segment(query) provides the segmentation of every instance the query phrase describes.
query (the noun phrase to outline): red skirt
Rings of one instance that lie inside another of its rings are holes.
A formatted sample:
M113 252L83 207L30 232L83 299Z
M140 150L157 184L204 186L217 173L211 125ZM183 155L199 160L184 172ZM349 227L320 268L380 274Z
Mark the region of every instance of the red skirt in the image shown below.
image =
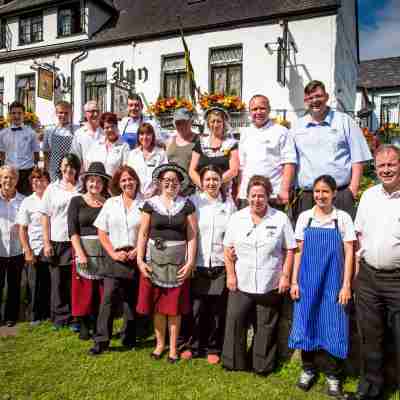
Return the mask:
M80 317L98 314L100 304L102 303L103 297L103 280L97 280L87 279L77 274L76 269L75 262L73 259L72 268L72 283L71 292L72 296L71 300L72 312L73 317Z
M142 274L140 274L138 301L136 311L141 314L149 315L155 313L171 316L175 316L184 314L188 314L191 310L190 297L190 289L189 279L185 280L181 286L173 288L164 288L153 285L150 279L144 278Z

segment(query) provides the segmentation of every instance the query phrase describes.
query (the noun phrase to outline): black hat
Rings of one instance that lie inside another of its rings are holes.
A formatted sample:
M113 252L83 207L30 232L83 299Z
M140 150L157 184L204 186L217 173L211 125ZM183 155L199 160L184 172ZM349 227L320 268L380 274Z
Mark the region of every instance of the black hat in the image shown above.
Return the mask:
M102 162L92 162L89 166L88 170L80 176L83 178L85 178L89 176L99 176L107 180L111 180L111 176L107 174L106 173L105 168Z
M153 181L158 182L161 174L167 171L171 171L175 172L178 176L180 181L181 181L181 192L185 191L190 183L190 179L185 169L183 168L179 165L171 162L172 163L163 164L159 166L153 171L152 178Z

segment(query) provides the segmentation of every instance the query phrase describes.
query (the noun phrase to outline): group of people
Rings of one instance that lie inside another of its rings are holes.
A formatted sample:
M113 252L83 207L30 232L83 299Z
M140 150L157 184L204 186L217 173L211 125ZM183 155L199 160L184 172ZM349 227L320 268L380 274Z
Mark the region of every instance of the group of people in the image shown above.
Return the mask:
M312 81L305 88L304 99L308 112L289 130L270 119L270 100L264 95L254 95L249 102L250 127L241 129L239 142L230 135L229 115L219 107L205 111L206 133L199 136L192 131L192 113L183 107L174 112L176 134L166 139L159 126L142 114L143 105L139 95L128 98L128 116L119 123L114 113L101 113L93 100L84 105L85 123L79 128L70 124L70 104L63 102L56 104L57 125L46 130L42 147L45 157L45 168L35 167L40 147L33 131L22 124L23 106L17 102L10 105L11 126L0 131L0 156L5 165L0 168L0 289L8 285L4 319L10 327L18 320L21 273L26 267L32 300L33 326L50 317L57 330L79 321L81 339L94 341L89 354L99 355L110 347L114 318L123 312L122 345L130 350L137 346L137 321L139 315L153 316L156 345L150 355L156 362L166 355L169 363L205 356L210 364L220 363L228 370L250 370L265 376L275 367L280 309L286 292L294 302L293 319L288 346L301 351L303 369L297 385L309 391L317 375L316 357L323 358L329 396L341 397L341 362L349 353L349 305L354 291L362 352L361 378L355 399L380 399L383 391L384 337L389 328L393 333L397 365L400 370L400 216L400 152L395 146L382 146L375 153L375 167L380 183L363 193L356 213L355 203L365 163L372 157L361 131L349 116L328 107L329 96L322 82ZM254 329L251 347L247 348L249 325Z

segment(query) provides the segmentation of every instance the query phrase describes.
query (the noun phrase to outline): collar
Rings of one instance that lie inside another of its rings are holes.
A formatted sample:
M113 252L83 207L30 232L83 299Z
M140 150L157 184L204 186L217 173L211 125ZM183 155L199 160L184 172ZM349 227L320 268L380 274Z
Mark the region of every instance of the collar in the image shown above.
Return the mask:
M151 205L159 214L169 216L173 216L177 214L182 210L186 203L186 198L179 196L176 197L171 208L167 209L161 199L161 198L160 194L149 199L148 201Z
M276 212L277 211L270 206L268 206L266 214L263 216L261 222L257 226L261 224L273 216ZM252 225L253 223L252 222L251 215L250 206L245 207L243 210L242 218L248 219L251 223Z
M97 127L95 132L95 136L100 136L102 134L102 130L101 127ZM93 132L89 128L86 122L83 126L83 130L86 132Z
M1 200L10 202L10 203L14 201L20 199L18 198L23 197L21 194L16 191L15 194L15 196L9 200L6 200L3 196L3 195L0 190L0 198Z
M321 122L317 122L313 120L310 114L307 114L305 117L306 127L327 126L331 126L334 115L334 111L332 109L328 107L328 111L325 117Z
M205 191L201 191L203 192L200 192L199 196L201 200L209 204L216 204L216 205L221 203L222 201L222 197L220 193L217 198L211 200Z
M384 196L385 197L389 199L395 199L400 198L400 190L396 191L392 193L388 193L384 188L382 184L381 183L380 188L381 192Z
M11 129L19 128L24 129L25 127L24 123L21 123L21 125L17 126L15 124L11 124L10 126L10 130Z
M311 210L312 214L312 216L311 218L317 221L322 222L326 222L328 219L330 222L334 220L338 220L338 213L336 207L333 207L332 212L328 215L326 219L322 220L321 220L317 217L315 215L316 206L313 206Z
M115 142L111 143L109 143L112 147L116 146L121 145L124 143L120 136L119 136L117 140ZM102 134L98 141L98 145L99 144L103 145L106 144L106 136Z
M263 126L259 127L255 126L253 122L252 125L252 126L255 130L260 131L266 130L270 128L274 125L274 122L270 119L268 119Z

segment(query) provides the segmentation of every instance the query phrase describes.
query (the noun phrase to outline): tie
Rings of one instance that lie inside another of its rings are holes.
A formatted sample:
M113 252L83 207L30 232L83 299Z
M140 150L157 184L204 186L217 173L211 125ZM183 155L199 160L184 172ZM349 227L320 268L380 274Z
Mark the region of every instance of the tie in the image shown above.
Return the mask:
M13 131L21 131L22 129L22 127L15 127L10 129Z

